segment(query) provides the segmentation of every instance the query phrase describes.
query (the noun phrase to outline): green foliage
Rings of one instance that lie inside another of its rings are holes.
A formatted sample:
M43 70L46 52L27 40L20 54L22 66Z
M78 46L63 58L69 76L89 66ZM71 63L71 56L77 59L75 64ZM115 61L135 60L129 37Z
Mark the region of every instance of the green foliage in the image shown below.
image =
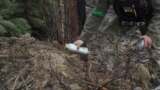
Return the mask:
M28 19L30 23L34 28L38 29L42 29L43 26L44 28L44 23L43 25L44 22L42 18L42 15L41 15L39 6L33 2L31 2L27 5L29 6L26 6L27 8L26 12L28 13L28 17L30 17Z
M0 36L5 36L6 34L10 36L18 36L22 34L25 34L27 31L28 33L31 28L31 26L29 25L27 20L20 16L22 15L20 15L23 11L24 13L24 10L21 5L22 4L12 2L9 0L1 0L0 3Z
M17 4L11 4L7 7L3 8L1 8L0 13L4 18L9 18L15 15L16 14L20 13L24 11L22 7L21 9L21 5Z
M31 27L28 23L26 19L22 18L15 18L10 21L13 22L16 26L16 27L20 29L20 34L24 34L28 32L29 32L29 30Z
M43 23L42 19L34 17L33 16L31 20L32 22L32 26L33 24L34 28L43 28Z
M9 34L10 33L13 37L14 36L20 35L20 31L16 26L15 24L9 21L5 20L0 20L0 24L4 27L5 27L5 28Z
M44 39L46 40L47 36L46 25L44 21L44 17L42 15L42 7L41 0L26 0L28 1L24 0L18 0L19 3L21 3L25 10L25 14L24 12L25 15L24 15L26 19L27 19L29 23L32 27L32 36L33 36L41 40L45 40Z
M2 35L6 33L7 33L12 36L17 36L27 33L31 27L30 26L26 20L22 18L13 18L15 19L7 20L0 20L0 24L1 28L0 26L0 32L1 34L0 35Z
M0 35L2 35L6 33L7 33L6 27L5 29L4 26L0 25Z
M7 7L11 4L9 0L1 0L0 3L0 8Z

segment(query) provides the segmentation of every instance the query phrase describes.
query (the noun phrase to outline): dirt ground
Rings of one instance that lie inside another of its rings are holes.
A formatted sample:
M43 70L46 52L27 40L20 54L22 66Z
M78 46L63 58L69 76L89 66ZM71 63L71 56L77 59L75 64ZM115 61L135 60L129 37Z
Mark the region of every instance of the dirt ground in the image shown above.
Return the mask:
M34 90L38 89L43 90L61 90L62 87L68 88L70 87L77 88L75 87L80 88L78 84L77 83L76 85L74 81L70 81L70 83L70 84L65 82L69 82L67 79L73 79L73 74L78 74L74 76L80 77L79 76L79 71L81 66L83 62L80 60L79 56L70 54L64 50L62 45L60 45L56 42L52 43L42 42L36 40L28 35L25 35L19 38L2 38L3 40L1 44L2 45L1 50L1 65L0 72L1 74L0 79L1 81L0 86L0 90L11 90L9 89L16 90L26 90L24 89L30 90ZM77 71L75 72L71 72L72 70ZM77 69L72 67L77 67ZM69 85L64 85L67 84Z
M132 90L137 87L141 87L144 90L148 87L148 80L150 80L150 75L147 64L148 61L147 52L140 53L136 52L127 52L131 49L127 49L128 45L129 45L127 41L132 38L127 38L125 41L120 43L118 53L116 53L117 51L112 44L106 47L105 43L109 43L106 39L104 45L98 43L103 42L104 39L99 40L99 38L87 46L94 51L87 56L82 56L77 54L71 53L64 49L64 46L59 44L55 41L53 43L47 42L42 42L35 39L28 34L27 34L17 38L12 37L10 38L0 38L1 42L0 43L1 47L0 73L0 90ZM106 52L107 49L107 54Z

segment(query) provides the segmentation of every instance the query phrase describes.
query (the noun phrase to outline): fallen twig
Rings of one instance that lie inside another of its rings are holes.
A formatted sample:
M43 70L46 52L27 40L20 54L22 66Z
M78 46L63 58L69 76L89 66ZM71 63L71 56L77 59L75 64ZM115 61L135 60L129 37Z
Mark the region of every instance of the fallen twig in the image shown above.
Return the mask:
M91 72L92 65L90 61L88 63L89 67L88 68L88 74L90 78L93 83L97 83L96 82L95 78L93 78L93 74Z
M126 75L123 75L112 79L109 81L108 81L102 85L102 87L99 87L97 90L103 89L103 87L110 83L114 81L115 80L116 80L125 76Z
M16 86L17 81L19 78L21 74L19 74L16 78L13 85L12 90L14 90Z
M26 90L29 90L25 81L23 77L21 77L22 80L26 88Z
M99 84L96 84L96 81L93 75L93 73L91 73L92 65L90 60L88 60L88 66L89 64L88 69L88 74L91 81L96 87L102 88L102 90L109 90L107 88Z

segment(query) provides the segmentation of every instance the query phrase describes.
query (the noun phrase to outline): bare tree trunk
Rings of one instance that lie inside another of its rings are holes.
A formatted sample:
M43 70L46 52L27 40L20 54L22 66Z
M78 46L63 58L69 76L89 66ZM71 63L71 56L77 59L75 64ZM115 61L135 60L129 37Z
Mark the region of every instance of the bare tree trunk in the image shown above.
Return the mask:
M49 38L51 38L51 40L53 36L53 41L54 40L59 40L57 41L63 44L70 42L71 42L75 41L78 36L80 35L85 19L86 14L85 13L85 0L51 0L53 1L48 3L52 5L50 5L46 4L45 6L42 2L43 9L44 14L43 15L45 19L46 25L47 23ZM43 0L41 1L45 2L47 1ZM48 14L46 16L46 13L50 13Z

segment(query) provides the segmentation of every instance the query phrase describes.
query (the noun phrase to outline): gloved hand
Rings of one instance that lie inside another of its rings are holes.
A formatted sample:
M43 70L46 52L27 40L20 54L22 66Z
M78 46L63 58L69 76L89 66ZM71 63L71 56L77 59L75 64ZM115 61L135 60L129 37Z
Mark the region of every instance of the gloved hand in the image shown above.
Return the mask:
M149 36L145 35L139 37L144 40L144 44L145 48L150 49L152 45L152 40Z
M76 40L73 44L74 44L79 48L83 43L84 45L84 41L80 40Z

